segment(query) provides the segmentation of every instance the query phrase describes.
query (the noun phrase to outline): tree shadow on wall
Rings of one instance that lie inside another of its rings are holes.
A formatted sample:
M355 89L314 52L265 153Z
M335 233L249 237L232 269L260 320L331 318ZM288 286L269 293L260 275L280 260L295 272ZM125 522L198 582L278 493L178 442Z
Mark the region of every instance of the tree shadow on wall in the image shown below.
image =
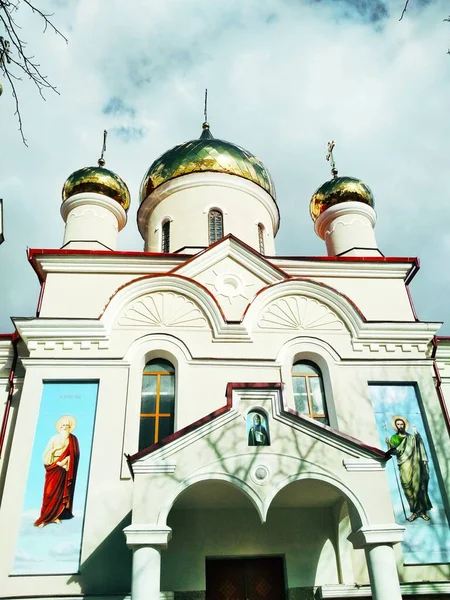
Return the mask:
M79 573L71 577L67 583L78 583L83 594L100 594L129 595L131 588L132 554L126 544L123 529L131 524L131 510L110 532L96 548L87 559L82 562Z

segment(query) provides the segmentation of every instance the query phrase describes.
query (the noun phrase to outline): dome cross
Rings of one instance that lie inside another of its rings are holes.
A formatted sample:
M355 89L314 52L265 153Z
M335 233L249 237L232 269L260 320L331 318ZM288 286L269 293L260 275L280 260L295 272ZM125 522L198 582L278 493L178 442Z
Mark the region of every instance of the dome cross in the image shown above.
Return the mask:
M337 170L333 154L333 151L335 147L335 141L331 141L329 142L328 143L328 152L326 156L326 161L330 162L331 168L331 172L332 176L336 178L338 174L338 170Z

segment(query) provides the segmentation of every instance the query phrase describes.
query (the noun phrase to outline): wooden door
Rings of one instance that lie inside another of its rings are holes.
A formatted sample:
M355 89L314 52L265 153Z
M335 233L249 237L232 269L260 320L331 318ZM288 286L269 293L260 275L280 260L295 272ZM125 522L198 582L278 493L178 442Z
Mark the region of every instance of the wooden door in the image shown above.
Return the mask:
M283 561L281 557L263 557L259 558L231 559L206 559L206 600L285 600L285 590Z

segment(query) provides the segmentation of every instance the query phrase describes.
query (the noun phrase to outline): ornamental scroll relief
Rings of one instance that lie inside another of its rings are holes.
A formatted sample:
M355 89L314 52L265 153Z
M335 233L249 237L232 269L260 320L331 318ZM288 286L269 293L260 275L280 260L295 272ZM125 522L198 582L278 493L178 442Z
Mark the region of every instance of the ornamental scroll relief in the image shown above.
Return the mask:
M342 331L346 328L343 323L336 314L325 305L315 300L302 296L291 296L279 299L269 304L262 312L258 322L259 329L271 329L314 330Z
M126 311L119 321L119 326L175 327L189 327L202 328L208 325L207 321L202 312L194 302L182 295L171 292L156 292L145 295L134 302Z

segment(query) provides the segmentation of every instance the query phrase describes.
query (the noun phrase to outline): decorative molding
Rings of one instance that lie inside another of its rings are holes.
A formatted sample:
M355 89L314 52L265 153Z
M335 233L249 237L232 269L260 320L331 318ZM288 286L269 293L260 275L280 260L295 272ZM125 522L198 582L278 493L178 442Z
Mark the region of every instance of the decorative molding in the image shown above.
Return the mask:
M125 534L127 546L132 549L136 549L143 546L161 547L166 548L172 535L172 530L170 527L153 524L132 524L124 528L123 532Z
M251 472L251 477L254 482L258 485L266 485L270 478L270 472L266 465L257 465Z
M367 228L371 230L374 228L368 219L364 217L363 218L359 217L353 217L349 215L345 215L341 217L336 217L336 220L334 220L331 229L325 231L325 237L328 237L333 234L336 229L338 225L342 227L353 225L356 223L358 223L363 227Z
M364 526L357 531L350 534L348 538L355 549L363 549L369 546L385 545L387 544L392 545L402 541L405 529L406 528L395 523L390 524L379 524Z
M169 464L171 463L156 463L150 464L136 463L133 467L133 473L154 473L152 474L160 473L171 473L169 474L175 473L176 469L176 463Z
M308 297L299 295L291 296L281 298L273 302L263 309L258 324L259 328L264 329L275 329L308 330L345 331L345 326L341 319L326 305Z
M139 298L127 309L125 313L118 321L119 326L126 327L185 327L204 328L208 326L208 322L199 306L185 296L172 292L153 292Z
M354 472L357 471L384 471L384 465L380 463L375 462L375 461L359 459L360 460L348 460L344 459L342 462L346 470Z
M317 219L314 226L316 234L322 239L325 239L326 233L330 224L338 218L349 217L355 217L363 218L370 223L372 231L376 223L376 214L373 208L366 204L354 201L350 201L332 206L322 213Z
M372 593L370 585L357 585L335 584L323 585L318 587L316 593L317 600L332 598L347 598L351 597L360 598L371 597ZM450 594L450 583L445 581L439 582L426 582L400 583L401 595L439 595Z

